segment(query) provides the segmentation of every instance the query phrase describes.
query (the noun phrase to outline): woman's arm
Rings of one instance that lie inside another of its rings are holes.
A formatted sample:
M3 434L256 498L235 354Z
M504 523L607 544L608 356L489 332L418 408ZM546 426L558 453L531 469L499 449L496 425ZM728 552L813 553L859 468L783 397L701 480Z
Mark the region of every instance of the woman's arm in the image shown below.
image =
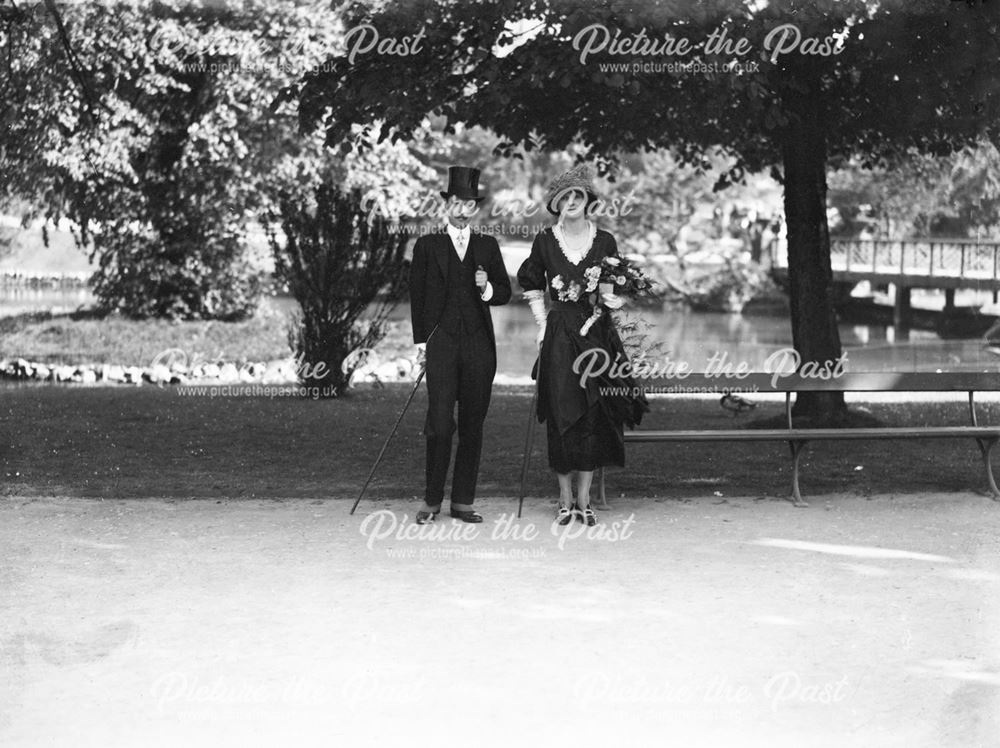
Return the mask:
M530 253L518 270L517 279L523 291L547 291L546 274L546 268L543 257L540 234L535 236Z
M546 269L542 254L540 235L536 235L529 256L522 264L518 272L518 282L524 291L524 296L528 303L538 327L538 332L536 338L536 344L540 347L545 334L547 314L545 304L545 299L547 287L546 278Z

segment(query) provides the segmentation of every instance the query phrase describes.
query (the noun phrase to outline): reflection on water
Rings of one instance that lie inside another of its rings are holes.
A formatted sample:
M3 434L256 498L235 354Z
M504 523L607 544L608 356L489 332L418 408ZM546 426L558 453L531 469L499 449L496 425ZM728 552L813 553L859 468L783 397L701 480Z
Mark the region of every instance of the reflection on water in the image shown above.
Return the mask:
M30 288L11 286L0 286L0 317L43 311L51 311L56 314L73 312L92 303L94 298L87 287L45 288Z
M30 288L14 286L0 286L0 317L14 316L34 312L49 311L55 314L71 313L90 306L94 303L95 297L87 287L70 287ZM297 301L287 296L265 296L261 302L279 310L292 312L298 309Z
M745 361L752 370L760 370L768 356L777 350L791 346L790 325L786 315L737 315L694 312L689 310L648 308L641 311L641 316L648 324L648 344L660 344L654 360L661 361L668 354L672 362L685 362L694 371L702 371L712 356L723 357L734 366ZM851 371L916 371L955 370L1000 371L1000 358L987 350L980 339L958 340L941 340L932 332L911 330L907 340L896 340L892 326L841 324L840 335ZM497 337L499 374L523 376L530 372L535 356L535 323L528 307L521 302L491 308ZM0 287L0 317L48 309L58 313L73 311L92 302L93 296L86 289L32 289ZM291 312L298 308L293 298L268 297L266 303L274 309ZM392 319L408 319L408 307L404 302L393 312Z
M774 352L792 345L790 322L785 316L738 315L697 312L681 309L648 309L640 314L648 323L648 344L660 343L659 353L653 360L662 361L667 354L673 362L685 362L692 371L703 371L709 360L731 364L734 368L744 361L753 370L762 370L765 360ZM901 371L974 370L1000 371L1000 358L986 350L980 339L960 340L941 340L933 332L911 331L907 341L895 341L893 327L841 324L839 331L849 371ZM513 304L493 310L498 346L499 368L503 373L522 375L529 372L536 355L534 345L535 323L527 306Z

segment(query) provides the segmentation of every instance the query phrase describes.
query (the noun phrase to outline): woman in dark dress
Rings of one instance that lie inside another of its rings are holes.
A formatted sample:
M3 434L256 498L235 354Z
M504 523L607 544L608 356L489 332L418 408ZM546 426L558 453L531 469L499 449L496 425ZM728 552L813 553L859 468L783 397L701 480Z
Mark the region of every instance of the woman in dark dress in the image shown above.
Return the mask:
M557 473L560 489L558 523L568 525L575 513L588 525L596 525L596 517L590 505L590 488L596 467L625 465L623 426L636 427L648 405L631 378L612 378L606 373L581 381L581 374L573 370L576 359L590 349L602 349L610 362L627 360L627 355L608 312L589 322L598 293L595 271L605 257L618 257L617 243L611 233L598 229L587 217L587 210L596 199L588 169L581 165L559 176L550 186L546 200L548 211L560 217L556 224L536 236L530 254L519 269L518 278L538 324L539 355L537 376L539 421L547 424L549 466ZM601 303L609 309L619 308L625 300L609 291L599 294ZM577 474L576 513L573 507L572 474ZM549 310L545 311L545 297L549 298Z

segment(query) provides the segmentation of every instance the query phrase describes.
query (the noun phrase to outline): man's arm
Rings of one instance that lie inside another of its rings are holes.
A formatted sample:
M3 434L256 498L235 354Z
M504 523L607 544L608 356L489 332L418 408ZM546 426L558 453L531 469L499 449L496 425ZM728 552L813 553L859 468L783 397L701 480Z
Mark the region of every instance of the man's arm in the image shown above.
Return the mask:
M411 318L414 344L425 343L427 339L427 332L423 327L426 286L427 259L428 251L423 237L419 237L414 245L410 276L410 296Z
M490 261L487 269L488 283L483 295L484 301L490 305L504 305L511 299L511 285L499 247L495 239L489 237L492 246L490 252Z

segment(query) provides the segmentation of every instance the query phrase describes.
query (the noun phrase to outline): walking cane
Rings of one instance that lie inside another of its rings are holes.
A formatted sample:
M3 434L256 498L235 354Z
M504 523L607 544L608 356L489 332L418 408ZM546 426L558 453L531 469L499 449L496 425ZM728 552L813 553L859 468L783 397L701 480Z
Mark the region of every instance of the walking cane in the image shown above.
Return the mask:
M423 379L426 367L424 362L421 368L413 388L408 397L399 415L391 432L383 445L359 494L349 513L353 515L374 475L382 459L391 440L395 434ZM428 343L436 330L437 325L428 337Z
M517 517L521 518L523 503L526 493L526 484L528 468L533 447L534 422L538 393L537 381L533 395L531 406L529 410L524 453L522 463L520 491Z

